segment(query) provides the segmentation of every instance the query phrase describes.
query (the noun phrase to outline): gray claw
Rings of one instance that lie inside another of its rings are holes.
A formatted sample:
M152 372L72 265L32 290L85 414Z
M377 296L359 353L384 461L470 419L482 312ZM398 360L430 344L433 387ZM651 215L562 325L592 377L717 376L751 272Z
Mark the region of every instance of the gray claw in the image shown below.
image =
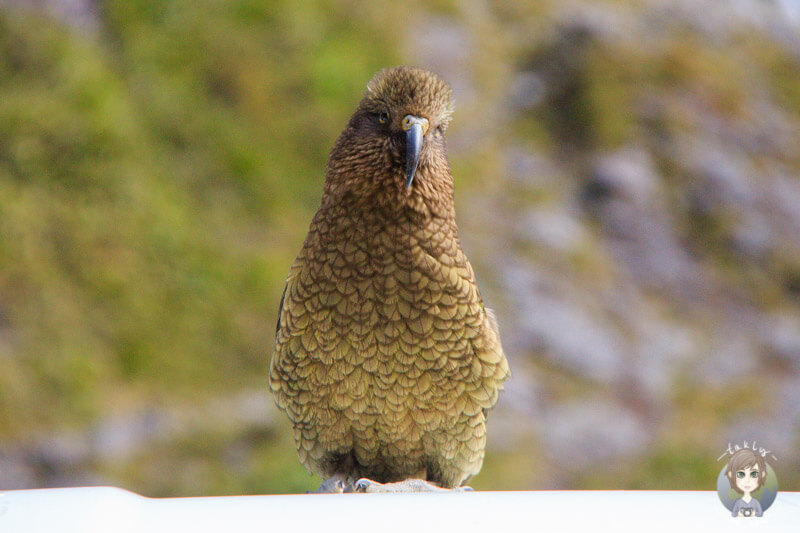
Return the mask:
M329 493L340 494L344 492L346 486L343 480L338 475L334 475L323 482L319 488L313 493Z
M366 478L362 478L355 482L354 487L353 485L354 492L360 493L364 493L369 492L370 488L379 484L370 480Z

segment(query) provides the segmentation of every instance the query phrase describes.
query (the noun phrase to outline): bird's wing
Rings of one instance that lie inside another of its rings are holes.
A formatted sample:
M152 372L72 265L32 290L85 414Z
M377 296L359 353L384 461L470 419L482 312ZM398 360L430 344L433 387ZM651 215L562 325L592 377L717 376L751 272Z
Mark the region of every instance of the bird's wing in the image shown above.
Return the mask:
M287 290L288 286L288 281L284 288L278 308L278 313L276 323L276 337L279 332L281 328L281 316L285 300Z
M299 261L295 261L289 273L279 306L275 337L275 348L270 362L269 375L269 385L280 407L285 408L283 397L291 385L291 368L285 368L290 348L290 339L298 333L297 328L301 328L303 319L307 319L303 304L290 296L296 292L296 286L300 272Z
M477 352L479 358L485 364L492 368L493 373L490 379L493 381L498 390L503 390L503 382L510 378L511 374L500 340L499 328L495 313L492 309L486 307L485 310L488 327L484 334L488 339L483 349ZM496 396L492 402L492 407L496 400ZM483 409L485 415L487 409Z
M507 360L502 347L496 318L493 311L488 308L484 308L485 312L484 322L479 334L472 341L472 346L481 370L481 379L476 380L475 384L476 388L471 394L476 403L485 411L492 408L496 404L499 391L503 389L503 384L511 375Z

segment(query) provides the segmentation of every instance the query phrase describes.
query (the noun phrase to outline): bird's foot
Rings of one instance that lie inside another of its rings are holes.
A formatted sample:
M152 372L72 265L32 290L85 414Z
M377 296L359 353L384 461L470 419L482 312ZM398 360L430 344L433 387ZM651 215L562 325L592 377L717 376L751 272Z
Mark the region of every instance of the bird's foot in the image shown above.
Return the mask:
M370 480L366 478L361 478L353 486L354 492L361 493L394 493L417 492L468 492L474 490L470 487L466 486L450 489L442 488L435 484L421 479L411 478L400 482L388 483L381 483Z
M345 477L339 474L335 474L324 481L317 490L312 493L322 493L341 494L345 492L352 492L352 486L348 485Z

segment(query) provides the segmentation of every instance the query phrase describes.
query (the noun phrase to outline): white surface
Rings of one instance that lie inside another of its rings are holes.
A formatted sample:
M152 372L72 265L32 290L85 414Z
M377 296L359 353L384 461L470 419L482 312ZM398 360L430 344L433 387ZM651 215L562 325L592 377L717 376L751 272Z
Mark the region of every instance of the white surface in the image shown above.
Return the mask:
M300 532L305 531L361 533L391 531L417 532L424 531L450 532L479 531L483 533L513 531L596 531L633 532L669 531L677 533L743 530L800 532L800 493L778 493L776 500L761 518L732 518L714 492L624 491L568 491L486 492L443 494L388 494L292 495L149 499L121 489L105 487L0 492L0 533L56 532L60 533L127 532Z

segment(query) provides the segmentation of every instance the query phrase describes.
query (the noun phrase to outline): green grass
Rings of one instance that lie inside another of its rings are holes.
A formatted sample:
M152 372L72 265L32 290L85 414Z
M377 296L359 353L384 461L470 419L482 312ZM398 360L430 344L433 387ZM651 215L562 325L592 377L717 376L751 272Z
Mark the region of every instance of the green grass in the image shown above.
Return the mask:
M632 144L653 153L682 242L697 254L705 268L764 308L790 305L800 291L798 250L784 249L760 263L741 261L731 248L732 220L724 210L700 217L681 202L692 176L663 146L680 134L701 131L696 118L701 111L726 120L746 120L756 98L769 95L792 122L800 118L800 81L797 60L779 45L744 36L727 43L706 42L687 31L640 47L593 37L560 50L553 40L555 2L509 2L476 14L451 1L397 3L314 0L309 2L112 0L101 5L98 33L85 35L31 10L0 9L0 443L19 446L62 432L87 432L98 420L145 407L188 405L265 384L277 308L285 278L319 200L328 152L375 70L409 61L414 25L444 18L468 27L476 63L472 74L477 88L502 95L509 77L521 70L549 71L558 76L539 106L507 119L472 151L452 156L460 200L496 190L505 178L504 151L511 144L550 159L556 175L537 188L519 183L496 203L511 213L565 199L568 188L548 184L573 178L596 154ZM151 445L123 463L88 465L104 480L151 496L253 493L304 492L320 483L299 464L285 420L260 431L231 432L209 427ZM668 429L689 429L691 437L670 439L624 464L605 465L564 481L572 488L713 488L715 445L702 437L738 415L755 415L728 407L743 391L721 395L687 379L672 401L675 420L658 421ZM491 433L484 471L473 483L476 488L537 488L560 475L534 438L512 451L492 448L501 437ZM619 282L617 266L602 245L590 241L569 256L541 259L541 249L516 250L521 259L552 266L599 286ZM596 385L541 363L541 380L562 397L580 396ZM798 485L787 469L780 472L782 482ZM800 163L787 155L781 162L791 169ZM468 117L457 114L454 132ZM515 354L536 360L539 354Z

